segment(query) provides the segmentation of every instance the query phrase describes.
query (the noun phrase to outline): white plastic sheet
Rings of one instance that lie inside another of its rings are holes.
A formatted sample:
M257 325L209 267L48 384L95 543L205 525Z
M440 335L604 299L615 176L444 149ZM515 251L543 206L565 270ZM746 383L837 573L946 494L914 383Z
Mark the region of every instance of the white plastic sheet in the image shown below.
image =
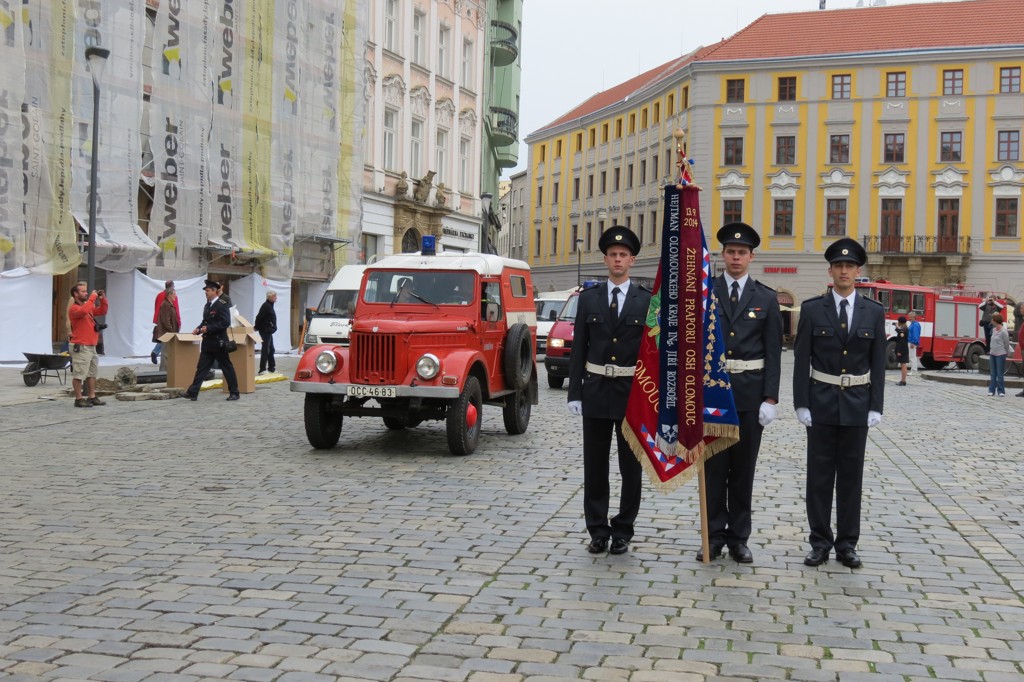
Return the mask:
M136 270L128 273L107 273L107 290L109 309L106 319L108 327L104 332L105 354L109 356L132 357L148 356L154 345L152 341L153 321L156 295L164 289L165 281L152 279ZM202 289L204 277L174 281L178 296L183 330L190 331L201 321L203 308L206 302Z
M0 362L10 362L25 361L23 352L48 354L54 352L51 340L53 278L48 275L32 275L23 267L2 273L0 279Z
M229 296L240 314L248 320L250 324L254 323L257 313L264 302L268 291L277 292L278 299L274 307L277 317L278 330L274 335L275 351L286 352L291 349L290 331L291 291L291 282L270 280L255 273L231 282Z

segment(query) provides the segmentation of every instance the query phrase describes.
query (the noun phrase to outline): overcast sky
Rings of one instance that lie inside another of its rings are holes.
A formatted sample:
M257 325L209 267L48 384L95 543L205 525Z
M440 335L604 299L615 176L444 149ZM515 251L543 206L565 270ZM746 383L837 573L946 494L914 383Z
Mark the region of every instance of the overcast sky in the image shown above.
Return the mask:
M732 35L764 14L818 10L818 0L524 0L522 39L522 70L519 130L520 140L550 123L591 96L694 49ZM521 142L518 167L505 170L503 178L523 170L527 162L527 145ZM854 8L859 0L827 0L827 9ZM908 4L924 0L863 0L863 4Z

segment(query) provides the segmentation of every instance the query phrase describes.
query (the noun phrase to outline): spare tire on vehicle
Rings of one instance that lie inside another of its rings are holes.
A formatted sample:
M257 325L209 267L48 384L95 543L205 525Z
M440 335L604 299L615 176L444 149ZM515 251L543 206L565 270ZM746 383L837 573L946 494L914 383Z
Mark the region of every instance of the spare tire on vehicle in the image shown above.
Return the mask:
M503 366L507 384L510 389L521 390L529 384L533 372L534 350L529 327L523 323L517 323L509 329L506 338L503 361Z

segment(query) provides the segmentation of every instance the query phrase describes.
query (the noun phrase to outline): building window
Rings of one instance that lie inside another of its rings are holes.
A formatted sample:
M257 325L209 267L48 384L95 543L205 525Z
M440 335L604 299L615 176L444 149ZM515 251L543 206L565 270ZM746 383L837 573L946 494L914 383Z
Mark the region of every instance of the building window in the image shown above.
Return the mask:
M609 135L609 124L603 123L601 131L601 140L602 144L607 143Z
M1021 93L1021 67L1005 67L1000 69L1000 93Z
M959 239L959 211L960 203L959 199L940 199L938 215L938 252L943 253L949 253L956 252Z
M632 163L627 165L626 184L626 188L633 188L633 175L634 167Z
M474 85L473 78L474 51L473 46L473 41L468 39L464 39L462 49L461 82L462 86L472 90Z
M593 128L588 131L588 143L591 148L596 147L596 129Z
M886 74L886 96L890 98L901 98L906 97L906 72L890 72Z
M641 112L641 129L645 129L648 128L648 109L644 108Z
M635 134L636 130L636 117L635 113L629 114L628 133L631 134Z
M574 152L581 152L583 144L583 133L577 133L574 139Z
M776 165L790 165L796 163L795 156L795 136L778 136L776 139Z
M621 169L616 167L613 171L613 183L612 192L619 191L620 187Z
M589 173L587 183L587 197L594 197L594 175Z
M1018 161L1020 157L1020 131L1012 130L1014 131L998 131L998 140L997 161Z
M607 171L601 171L600 176L600 192L603 196L607 191Z
M580 178L576 176L573 180L573 200L578 201L580 197Z
M555 181L554 183L553 181L552 202L553 205L557 205L559 201L559 188L560 190L559 182Z
M562 142L564 142L560 139L555 141L555 153L554 157L557 159L562 157Z
M578 244L579 236L578 232L579 230L578 225L574 224L571 227L571 252L579 252L580 250Z
M451 28L442 25L439 31L437 55L438 61L436 71L438 76L445 78L449 78L450 70L449 65L451 45Z
M724 165L743 165L743 137L726 137L724 140Z
M943 70L943 95L959 95L963 94L963 81L964 73L962 69Z
M592 230L593 226L592 222L587 222L585 229L585 250L589 252L593 249Z
M674 107L675 98L674 97L674 93L670 93L667 97L667 115L670 116L674 115L675 112Z
M882 252L902 252L902 199L885 198L881 199L881 228Z
M849 159L850 135L830 135L830 163L837 164L846 164L850 162Z
M846 236L847 209L847 199L828 199L827 204L826 227L826 236Z
M905 133L884 134L884 163L904 163L905 149Z
M996 200L996 214L995 237L1018 237L1018 212L1019 200L1016 198L1000 198Z
M535 232L535 243L534 256L538 258L541 254L541 246L542 232L538 227Z
M423 143L424 123L422 120L414 118L411 122L410 134L411 144L410 166L409 170L413 177L418 178L422 176Z
M841 99L850 99L852 92L852 74L840 74L832 76L832 99L840 100Z
M726 83L726 103L743 103L745 100L745 81L742 79L728 79Z
M655 102L653 105L653 123L656 124L660 122L660 102Z
M425 62L425 38L426 16L423 12L417 11L414 13L412 25L412 61L417 64L423 65Z
M443 129L438 129L436 133L436 179L438 183L443 182L450 182L447 174L448 160L448 131Z
M646 174L647 164L646 160L640 160L640 173L639 182L641 185L646 184Z
M774 236L793 236L793 214L794 200L790 199L776 199L774 202L775 209L774 222Z
M551 230L551 254L557 254L558 236L558 230L557 226L553 226Z
M653 210L650 214L650 222L651 226L650 243L656 243L658 239L659 233L659 225L657 219L657 212Z
M639 241L642 245L644 243L644 239L645 217L643 213L639 213L638 217L637 235Z
M659 174L659 157L656 153L652 157L652 178L657 181Z
M538 185L537 190L537 207L543 207L543 186Z
M398 113L395 109L386 108L384 113L383 126L384 130L383 135L383 162L385 170L392 170L396 169L396 154L395 150Z
M388 50L394 52L397 44L398 0L385 0L384 7L383 47Z
M795 76L779 77L778 80L778 101L796 101L796 86L797 80Z
M470 137L460 137L459 152L460 156L459 163L459 175L460 189L465 192L470 190L471 186L470 180L471 170L471 160L472 156L471 152L472 144Z
M723 224L742 221L742 200L736 199L723 200Z
M941 147L940 156L940 161L947 162L960 162L962 159L962 132L942 132L940 136Z
M682 90L681 109L684 111L689 108L689 87L685 86Z

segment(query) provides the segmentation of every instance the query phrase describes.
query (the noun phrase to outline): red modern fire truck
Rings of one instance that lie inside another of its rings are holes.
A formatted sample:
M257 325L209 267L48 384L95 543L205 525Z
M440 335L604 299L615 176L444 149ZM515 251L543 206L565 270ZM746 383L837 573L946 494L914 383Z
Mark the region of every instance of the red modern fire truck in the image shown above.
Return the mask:
M927 369L939 369L952 361L965 368L977 370L980 356L985 352L983 331L980 326L980 306L984 300L979 292L958 287L938 288L891 283L886 281L868 281L855 284L859 293L882 304L885 311L887 337L892 338L899 317L914 311L921 326L920 354L922 366ZM896 368L894 342L890 341L887 346L887 363L890 369Z

